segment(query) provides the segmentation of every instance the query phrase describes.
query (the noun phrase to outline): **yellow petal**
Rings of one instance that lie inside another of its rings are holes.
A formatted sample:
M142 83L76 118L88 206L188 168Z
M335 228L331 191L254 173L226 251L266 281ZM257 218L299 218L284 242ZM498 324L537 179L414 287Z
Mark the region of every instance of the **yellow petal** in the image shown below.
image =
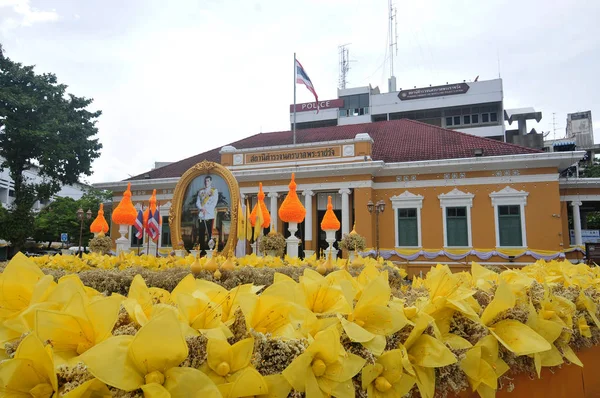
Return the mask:
M106 384L97 379L92 379L83 383L74 389L63 395L62 394L62 398L108 398L112 397L112 395Z
M443 335L444 342L449 345L450 345L450 347L457 350L460 349L468 349L472 347L472 344L467 340L459 336L452 333L448 333L448 334Z
M308 383L308 378L309 374L314 378L311 368L311 363L313 359L313 354L305 352L294 359L282 372L282 374L295 390L300 392L304 392ZM320 390L317 384L317 389ZM314 382L316 383L316 378Z
M36 325L35 330L40 339L44 341L50 341L54 349L55 354L62 359L58 362L62 363L84 352L83 351L77 352L77 347L85 347L87 350L93 346L93 331L89 325L84 329L85 320L80 319L68 314L56 311L38 310L36 316Z
M291 385L287 381L283 375L279 374L275 374L273 375L265 376L264 379L266 383L268 388L268 393L264 394L257 395L257 398L287 398L291 390Z
M381 355L384 351L387 344L387 342L385 336L381 335L375 335L372 340L362 343L363 346L372 352L375 356Z
M490 327L490 331L498 340L502 344L508 349L518 355L527 355L539 352L547 351L551 349L551 345L545 339L530 328L517 320L508 319L498 322Z
M112 296L95 300L89 304L87 310L88 316L94 331L95 343L102 341L109 337L118 318L118 315L123 298L121 295L113 295Z
M170 295L170 301L173 303L177 303L177 296L183 293L192 295L191 294L197 289L196 280L193 274L189 274L182 279L172 291Z
M351 341L363 343L372 340L376 335L366 330L362 327L353 322L350 322L346 319L340 315L338 315L343 328L346 333Z
M356 305L356 309L359 309L361 307L375 305L387 305L391 295L391 291L388 280L384 275L380 275L370 282L362 291L361 296Z
M481 322L486 325L493 321L501 312L505 311L514 307L516 301L515 297L510 288L506 283L500 283L497 288L495 293L494 298L486 308L481 316Z
M354 354L347 353L345 358L336 362L327 365L326 371L324 377L337 382L343 382L350 379L359 372L365 364L366 360Z
M45 382L44 378L39 375L36 371L31 360L21 359L13 359L11 360L7 360L0 363L0 391L6 394L11 391L14 392L13 397L30 397L29 391L36 386ZM17 395L19 391L22 395Z
M572 363L581 367L585 366L577 356L572 349L568 344L561 344L560 347L563 353L564 357Z
M131 391L139 388L144 382L144 375L136 367L128 354L129 347L135 337L132 336L113 336L93 347L80 356L92 375L108 385L127 391Z
M185 367L175 367L165 371L165 381L164 386L169 392L172 398L220 398L221 394L216 386L207 375L196 369Z
M388 335L402 328L407 323L406 318L400 317L395 319L394 317L397 313L386 305L382 305L370 304L371 305L357 306L353 314L354 318L361 321L365 329L375 334Z
M180 323L173 312L169 311L165 312L153 317L149 322L138 331L130 345L129 351L129 355L136 366L144 375L156 370L164 372L167 369L178 366L188 355L188 347L181 329Z
M342 348L340 342L340 337L336 328L331 327L316 334L314 342L305 350L313 355L318 354L321 359L327 363L336 361L341 352Z
M145 398L171 398L171 395L166 388L161 385L157 383L148 383L150 384L145 384L141 386Z
M233 382L219 385L219 389L225 398L234 398L252 396L268 394L268 387L265 381L259 372L249 366L235 375Z
M430 368L417 366L415 367L416 379L416 383L420 393L423 398L433 398L435 391L435 368Z
M408 351L408 353L414 357L413 364L424 367L429 367L433 368L446 366L457 362L455 355L441 342L433 337L428 335L421 335Z
M247 367L250 363L252 356L254 345L254 338L247 338L237 342L231 347L233 358L231 364L231 373L236 372L241 369Z
M58 383L56 373L55 374L53 359L48 351L44 347L41 341L35 334L31 334L26 336L19 345L15 353L15 358L29 360L33 362L33 366L38 375L49 381L49 384L53 387L54 391L58 391Z
M366 390L368 385L369 385L378 377L383 373L384 367L380 362L375 364L368 364L363 367L361 374L361 378L362 386L363 390ZM402 369L401 364L400 364L400 370ZM384 355L388 353L382 354Z

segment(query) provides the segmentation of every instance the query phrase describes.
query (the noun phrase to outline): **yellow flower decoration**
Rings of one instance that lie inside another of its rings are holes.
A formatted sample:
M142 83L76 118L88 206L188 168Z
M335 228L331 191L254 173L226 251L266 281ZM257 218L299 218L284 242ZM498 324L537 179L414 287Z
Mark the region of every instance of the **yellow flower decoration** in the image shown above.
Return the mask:
M44 310L37 310L35 322L35 331L42 341L49 341L60 364L75 358L95 345L111 336L111 332L117 320L120 307L123 297L118 295L114 295L110 297L89 299L76 292L62 311Z
M290 365L282 372L283 375L296 391L305 392L307 397L315 398L333 396L339 398L347 398L354 397L355 393L351 378L360 371L366 362L363 358L345 351L340 342L340 335L335 327L331 327L317 334L313 342L307 347L306 351L294 359Z
M210 338L220 339L224 340L232 335L229 329L222 323L222 312L220 307L212 302L206 295L200 292L195 292L194 296L187 294L181 293L177 295L177 306L181 319L195 331L198 331Z
M416 381L414 377L408 374L403 372L402 360L403 356L402 350L395 349L386 352L377 358L375 364L366 364L362 371L362 389L366 390L369 398L392 398L401 397L407 394L412 388Z
M341 323L343 328L350 340L361 343L376 355L381 355L385 349L386 343L385 336L393 333L399 330L407 324L407 320L404 316L403 312L395 311L387 305L391 295L391 291L386 274L380 274L377 278L372 281L363 291L352 312L349 314L347 319L338 314Z
M147 396L162 396L181 397L198 396L216 398L221 396L219 390L206 375L196 369L178 366L188 355L188 348L178 321L173 313L167 312L155 317L139 330L135 336L114 336L100 343L87 351L80 357L93 375L108 385L127 391L131 391L141 388Z
M304 301L305 307L314 313L319 314L332 314L339 313L346 314L350 312L351 308L341 287L331 278L327 279L316 272L307 268L300 280L299 284L304 294Z
M233 346L226 341L214 339L209 339L207 346L207 360L202 364L200 369L217 385L234 382L246 369L251 369L257 373L250 365L254 346L254 338L247 338L237 342ZM246 395L255 395L259 393L250 393ZM265 392L266 389L260 391Z
M127 298L122 302L131 320L137 323L138 325L143 326L154 316L166 311L177 312L176 308L166 304L154 304L155 299L152 296L160 297L159 291L155 289L149 289L146 284L143 278L138 273L134 278L130 286ZM165 302L170 299L164 298Z
M457 362L455 355L439 340L432 336L422 333L431 325L433 325L433 320L425 314L422 316L418 317L415 325L404 344L398 348L403 351L402 364L407 373L416 379L417 386L423 398L433 398L435 390L435 368L446 366Z
M460 361L460 367L465 373L473 391L477 391L482 398L493 398L497 389L497 379L502 375L509 370L508 365L499 357L498 350L498 342L493 336L489 335L479 340L476 345L467 351L464 359Z
M551 349L551 345L541 336L528 326L515 319L507 319L496 322L496 317L506 310L514 308L516 303L515 295L507 284L502 282L497 288L493 299L488 305L481 316L481 321L498 340L503 345L509 350L517 355L527 355L547 351Z

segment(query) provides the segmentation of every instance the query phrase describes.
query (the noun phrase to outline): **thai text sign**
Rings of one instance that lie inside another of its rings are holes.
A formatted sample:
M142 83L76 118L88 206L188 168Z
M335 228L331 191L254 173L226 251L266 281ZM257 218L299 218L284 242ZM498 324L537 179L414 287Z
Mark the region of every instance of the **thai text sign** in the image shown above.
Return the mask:
M253 164L275 162L287 162L326 159L341 157L341 146L330 146L328 147L324 147L300 149L272 152L265 152L246 154L245 164Z
M403 90L399 92L398 97L402 100L408 100L425 98L442 96L459 94L463 94L467 92L470 88L468 84L464 83L457 83L459 84L454 84L421 88L410 89L408 90Z

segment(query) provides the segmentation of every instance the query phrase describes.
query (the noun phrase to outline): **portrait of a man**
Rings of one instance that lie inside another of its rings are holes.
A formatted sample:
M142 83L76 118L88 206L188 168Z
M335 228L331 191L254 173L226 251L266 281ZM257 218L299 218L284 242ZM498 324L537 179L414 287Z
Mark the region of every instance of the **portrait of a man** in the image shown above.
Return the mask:
M191 181L185 192L181 220L181 235L184 246L187 250L198 249L204 254L210 249L209 243L212 238L215 244L214 249L221 250L227 241L230 229L231 192L227 183L222 177L216 174L202 174Z
M201 250L205 250L209 248L208 242L210 241L213 229L214 222L216 214L216 207L219 200L219 193L217 188L213 187L212 176L204 176L204 187L198 191L196 202L196 206L198 210L198 215L199 225L198 229L199 233L199 242Z

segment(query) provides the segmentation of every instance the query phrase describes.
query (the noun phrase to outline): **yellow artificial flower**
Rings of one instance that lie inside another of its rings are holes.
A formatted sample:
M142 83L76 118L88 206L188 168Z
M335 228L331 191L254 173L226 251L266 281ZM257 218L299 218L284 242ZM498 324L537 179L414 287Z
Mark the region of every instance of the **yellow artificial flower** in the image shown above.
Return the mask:
M489 335L479 340L476 345L467 351L464 358L460 362L460 367L465 373L473 391L477 391L481 398L494 398L498 386L497 379L510 369L508 366L499 356L498 351L498 342L493 336Z
M304 303L306 308L316 314L334 314L339 313L346 314L350 312L351 308L342 289L332 278L328 279L323 277L316 272L306 268L303 276L299 284L304 294Z
M403 352L399 349L387 351L377 358L375 364L369 364L365 365L362 371L362 389L366 390L369 398L392 398L401 397L407 394L412 388L416 381L414 377L404 372L402 364Z
M119 295L113 295L109 297L91 299L84 297L79 293L75 293L68 304L61 311L49 310L38 310L35 319L35 331L42 341L49 341L60 364L78 356L90 348L111 336L111 332L117 320L120 307L123 297Z
M471 273L473 286L477 288L481 289L485 291L490 291L492 287L498 283L500 279L500 275L497 273L485 268L478 263L473 261L471 264Z
M481 321L498 340L503 345L509 350L517 355L527 355L550 350L551 346L545 339L528 326L515 319L507 319L496 322L496 318L502 313L515 307L516 303L516 299L514 294L506 283L502 282L498 286L495 293L494 298L488 305L481 316Z
M243 296L240 303L246 322L247 327L261 333L265 334L269 333L272 337L297 338L302 336L298 336L290 320L291 313L294 309L292 303L286 301L282 301L279 297L268 294L268 287L259 297L254 294L248 293Z
M139 325L144 326L153 317L163 312L171 311L176 313L176 309L170 305L166 304L154 304L153 297L143 278L139 274L134 277L130 286L127 298L122 303L128 314L130 319Z
M431 314L446 307L451 308L462 313L466 316L472 319L477 319L477 314L474 307L478 307L478 305L472 297L475 292L462 284L460 280L453 274L447 266L438 265L429 272L422 284L426 287L429 293L429 299L430 305L422 310Z
M194 296L183 293L177 294L177 301L180 318L193 330L192 334L197 331L211 338L224 339L232 336L231 331L222 323L222 312L221 307L215 304L204 294L200 292L195 292Z
M590 327L587 323L585 316L579 316L577 324L578 324L578 328L580 335L584 337L591 338L592 336L591 332Z
M46 349L38 337L34 334L30 334L22 340L17 349L14 358L0 363L0 390L3 396L10 397L31 397L42 398L57 397L58 383L51 351Z
M297 392L305 392L307 397L314 398L331 396L339 398L347 398L354 397L355 393L351 378L360 371L366 362L363 358L345 351L340 342L340 336L336 328L332 327L318 333L313 341L302 354L295 358L292 363L281 373Z
M423 398L433 398L435 391L435 368L446 366L457 362L455 355L439 340L432 336L423 333L428 327L434 325L433 319L425 314L417 318L415 325L404 344L399 347L402 352L402 364L407 373L415 379L420 393Z
M234 382L241 372L249 368L253 369L250 364L254 347L254 338L247 338L237 342L232 346L226 341L214 339L209 339L207 346L207 360L201 365L200 370L206 374L217 385Z
M171 312L165 312L154 317L139 330L135 336L124 335L111 337L86 351L80 358L84 362L91 374L108 385L127 391L132 391L141 388L146 396L182 398L187 397L221 397L219 390L205 374L196 369L178 366L188 355L188 347L176 316Z
M385 336L393 333L399 330L407 324L407 320L403 316L403 312L397 312L388 306L391 295L391 291L386 274L382 272L376 279L372 280L368 286L364 289L353 310L349 315L347 319L338 314L341 323L344 330L350 339L355 342L359 342L364 346L370 350L376 355L381 355L386 347L386 340Z
M597 316L597 304L589 297L582 291L581 291L576 303L577 309L581 310L585 309L586 310L596 326L596 327L600 328L600 321Z

